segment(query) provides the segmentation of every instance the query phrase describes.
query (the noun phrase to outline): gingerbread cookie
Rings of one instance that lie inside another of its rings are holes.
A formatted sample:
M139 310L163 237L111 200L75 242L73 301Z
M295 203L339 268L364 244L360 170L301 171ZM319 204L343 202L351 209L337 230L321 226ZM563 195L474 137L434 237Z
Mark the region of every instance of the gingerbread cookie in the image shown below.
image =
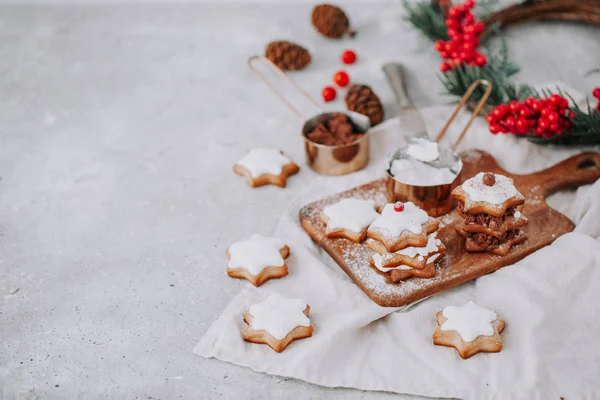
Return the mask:
M367 231L367 236L384 244L388 252L395 252L409 246L420 247L426 246L429 234L435 232L439 227L439 222L429 217L426 212L411 202L403 203L398 202L393 204L387 204L383 209L380 216L370 225Z
M478 214L472 215L466 214L464 224L460 225L461 230L465 232L478 233L484 233L498 238L502 237L505 233L518 229L528 224L528 219L518 211L515 211L515 208L510 208L502 217L496 217L486 214Z
M370 260L370 264L373 266L392 283L397 283L412 277L427 278L431 278L435 276L436 272L435 262L441 254L435 254L421 269L417 269L405 264L399 264L393 267L387 268L383 267L383 264L386 263L386 257L375 253Z
M299 171L299 167L279 150L267 148L256 148L251 150L239 161L234 165L233 169L236 174L246 177L248 184L252 187L259 187L264 185L271 184L281 187L286 187L287 177L296 173Z
M462 359L466 359L479 352L499 352L502 348L502 342L499 335L503 330L505 326L505 322L497 317L496 313L488 309L477 305L471 301L467 304L461 307L449 306L440 311L436 314L438 325L433 335L433 343L441 346L454 347L458 352Z
M265 301L251 306L250 309L243 314L243 318L248 326L243 333L243 338L245 341L262 344L266 344L277 352L283 351L292 341L312 336L313 328L308 317L310 308L306 303L299 299L289 299L275 293L269 296Z
M484 173L482 172L469 179L453 190L452 195L463 204L462 209L463 213L472 214L478 214L483 213L498 217L503 216L508 208L514 207L524 203L525 198L515 187L512 179L502 175L490 173Z
M428 236L428 240L426 246L420 247L416 247L410 246L393 253L388 252L384 245L380 242L370 239L366 240L366 245L371 249L377 253L380 257L373 256L370 263L380 269L388 269L403 265L416 269L423 269L428 264L436 261L445 253L446 248L443 244L437 237L437 231Z
M463 226L457 226L455 231L465 238L465 248L467 252L489 252L501 256L507 254L513 246L520 244L528 238L521 230L514 230L508 231L499 237L485 233L479 232L466 232Z
M232 244L227 251L229 261L227 272L230 277L246 279L256 287L260 286L269 279L279 278L288 275L288 268L285 262L285 258L289 257L289 247L283 243L280 239L272 237L266 237L259 234L253 234L250 238Z
M360 243L365 239L368 226L380 215L375 210L374 201L349 198L332 205L325 207L320 214L320 218L323 223L327 225L326 232L326 237L332 238L341 237Z
M466 238L465 249L469 252L481 252L486 251L498 255L506 255L511 247L525 241L526 237L520 229L528 224L528 219L522 215L524 204L524 196L514 187L513 180L504 176L487 172L478 174L474 177L466 181L460 186L454 189L452 195L460 201L456 211L465 219L464 223L456 226L457 232Z

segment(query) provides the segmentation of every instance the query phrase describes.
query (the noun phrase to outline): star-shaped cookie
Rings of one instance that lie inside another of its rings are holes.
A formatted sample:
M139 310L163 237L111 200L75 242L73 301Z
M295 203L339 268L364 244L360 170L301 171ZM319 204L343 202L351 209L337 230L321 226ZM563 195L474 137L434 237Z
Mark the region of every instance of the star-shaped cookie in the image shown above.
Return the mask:
M396 208L394 204L386 204L382 211L380 216L370 225L367 231L367 236L380 242L385 246L388 252L392 253L409 246L420 247L427 246L428 235L438 230L439 226L439 222L429 217L426 212L411 202L405 202L401 208Z
M475 176L467 180L461 185L455 188L452 192L452 196L462 203L461 212L465 214L478 214L483 213L498 217L504 215L507 209L524 204L525 198L515 187L512 179L502 175L489 173L480 172ZM492 182L484 182L484 176L493 176Z
M326 232L326 237L332 238L341 237L360 243L365 239L368 226L380 215L375 210L375 205L373 201L352 198L348 198L329 206L325 207L320 214L320 218L323 223L327 225Z
M239 175L246 177L248 184L252 187L259 187L264 185L271 184L281 187L286 187L287 177L296 173L299 171L299 167L279 150L268 148L256 148L251 150L239 161L233 167L234 172Z
M441 311L436 314L438 326L433 335L433 343L440 346L454 347L458 352L462 359L466 359L479 352L499 352L502 348L502 341L499 335L503 330L506 322L498 318L495 312L477 305L472 302L470 302L465 305L460 307L450 306Z
M277 293L273 293L266 300L260 303L252 305L249 310L243 314L243 318L248 326L243 333L243 338L245 341L262 344L266 344L277 352L281 352L293 341L312 336L313 328L310 320L308 316L310 308L306 303L299 299L294 299L286 298Z
M288 268L285 260L289 255L290 251L288 246L283 243L280 239L272 237L266 237L259 234L253 234L250 238L232 244L226 251L229 260L227 272L230 277L247 279L252 284L257 287L261 285L268 280L285 276L288 274Z
M397 283L410 277L431 278L435 276L436 270L435 264L446 253L446 248L442 242L437 238L436 231L428 236L428 241L426 246L422 247L408 247L392 254L386 251L384 244L369 238L366 243L368 247L377 252L370 259L370 264L393 283Z
M465 248L467 252L485 252L485 251L502 256L507 254L513 246L515 246L523 242L527 239L527 235L522 230L514 230L506 232L501 237L482 232L466 232L463 225L459 225L454 229L462 236L466 238L465 243Z

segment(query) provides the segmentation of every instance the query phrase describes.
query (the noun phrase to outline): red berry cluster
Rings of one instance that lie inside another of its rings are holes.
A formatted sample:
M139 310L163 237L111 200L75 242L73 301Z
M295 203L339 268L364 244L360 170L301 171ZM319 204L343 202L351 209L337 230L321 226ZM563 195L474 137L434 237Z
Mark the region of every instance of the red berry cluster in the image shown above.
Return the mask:
M550 137L563 134L567 130L571 128L572 124L571 120L574 116L573 112L568 109L569 103L567 99L557 94L553 94L548 99L535 99L529 96L524 102L512 101L508 104L502 104L495 107L491 113L486 116L489 127L491 133L496 134L500 132L505 133L511 133L519 135L524 135L531 131L535 132L535 135L543 137Z
M445 22L447 27L447 33L450 39L449 41L439 40L435 42L435 47L445 61L441 63L440 68L441 72L446 72L462 64L482 66L486 64L487 60L486 56L476 50L480 43L479 36L485 31L485 25L481 22L476 22L473 14L471 11L475 4L475 0L465 0L463 4L454 5L448 9Z
M597 109L600 111L600 87L595 87L597 88L594 88L592 93L595 98L598 99Z
M334 74L333 79L334 83L341 87L345 87L349 84L350 80L349 74L341 69ZM331 86L327 86L323 88L321 93L324 101L327 102L333 101L336 97L337 93L335 88ZM343 63L348 65L352 64L356 61L357 57L356 53L351 50L347 50L342 53L340 58Z

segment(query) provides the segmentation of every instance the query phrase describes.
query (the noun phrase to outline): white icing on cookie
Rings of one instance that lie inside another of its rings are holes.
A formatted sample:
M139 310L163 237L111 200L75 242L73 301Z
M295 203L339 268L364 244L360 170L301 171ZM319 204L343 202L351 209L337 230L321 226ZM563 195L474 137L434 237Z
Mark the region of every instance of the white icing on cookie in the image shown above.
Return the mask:
M249 151L237 164L247 169L254 178L258 177L265 174L270 174L277 175L281 174L283 166L288 164L292 161L278 151L280 150L269 148L256 148Z
M383 267L384 256L383 256L379 254L374 254L372 257L376 268L383 272L387 272L393 270L408 270L413 269L412 267L405 265L401 265L394 267L389 268Z
M465 342L471 342L481 335L491 336L495 333L491 323L498 318L495 312L477 305L471 301L462 307L449 306L443 309L443 315L448 319L441 326L441 330L453 330L459 333L462 338Z
M228 268L245 268L253 275L258 275L265 268L271 266L279 267L284 265L284 260L279 251L285 246L280 239L272 237L266 237L259 234L253 234L251 237L245 240L233 243L228 250L230 257Z
M429 257L428 258L426 262L426 264L429 264L436 261L441 255L440 252Z
M418 138L414 138L411 143L408 147L407 151L407 155L420 161L425 162L430 162L435 160L439 158L439 147L437 143L433 141L426 139Z
M300 299L294 299L286 298L277 293L272 293L265 301L251 306L249 312L253 317L251 324L251 328L255 330L263 330L267 332L277 339L282 340L292 330L298 326L302 326L306 327L310 325L310 320L303 312L308 305Z
M416 234L422 233L422 224L426 223L430 219L426 212L418 207L413 202L406 202L404 205L404 210L400 212L396 212L394 209L394 204L387 204L384 208L381 214L370 226L370 228L386 229L392 237L396 237L406 230Z
M441 242L437 237L437 232L434 232L428 235L428 240L426 246L422 247L407 247L396 252L396 254L404 255L412 258L418 255L421 257L429 255L431 253L438 251L438 246L442 245Z
M328 229L346 229L353 232L360 232L371 224L379 215L374 208L375 206L373 200L365 200L349 198L324 208L323 213L330 219L327 225Z
M501 204L505 201L517 195L518 192L513 183L513 179L507 177L502 175L495 174L495 185L489 186L483 183L484 172L480 172L476 176L465 181L462 185L464 192L468 194L471 201L481 201L496 205Z
M518 211L517 210L514 214L514 218L516 219L520 219L522 214Z

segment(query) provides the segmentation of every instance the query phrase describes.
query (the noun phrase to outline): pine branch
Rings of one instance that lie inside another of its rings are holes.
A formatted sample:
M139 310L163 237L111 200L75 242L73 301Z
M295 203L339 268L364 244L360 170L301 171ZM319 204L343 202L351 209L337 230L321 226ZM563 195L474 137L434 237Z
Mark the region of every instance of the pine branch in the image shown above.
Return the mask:
M594 74L599 73L600 73L600 68L596 68L594 69L593 69L587 72L584 76L587 77Z
M445 24L445 19L441 7L431 0L412 2L408 0L403 0L404 7L407 11L406 20L411 24L413 28L420 32L424 37L432 42L439 40L449 40L447 33L447 28Z

